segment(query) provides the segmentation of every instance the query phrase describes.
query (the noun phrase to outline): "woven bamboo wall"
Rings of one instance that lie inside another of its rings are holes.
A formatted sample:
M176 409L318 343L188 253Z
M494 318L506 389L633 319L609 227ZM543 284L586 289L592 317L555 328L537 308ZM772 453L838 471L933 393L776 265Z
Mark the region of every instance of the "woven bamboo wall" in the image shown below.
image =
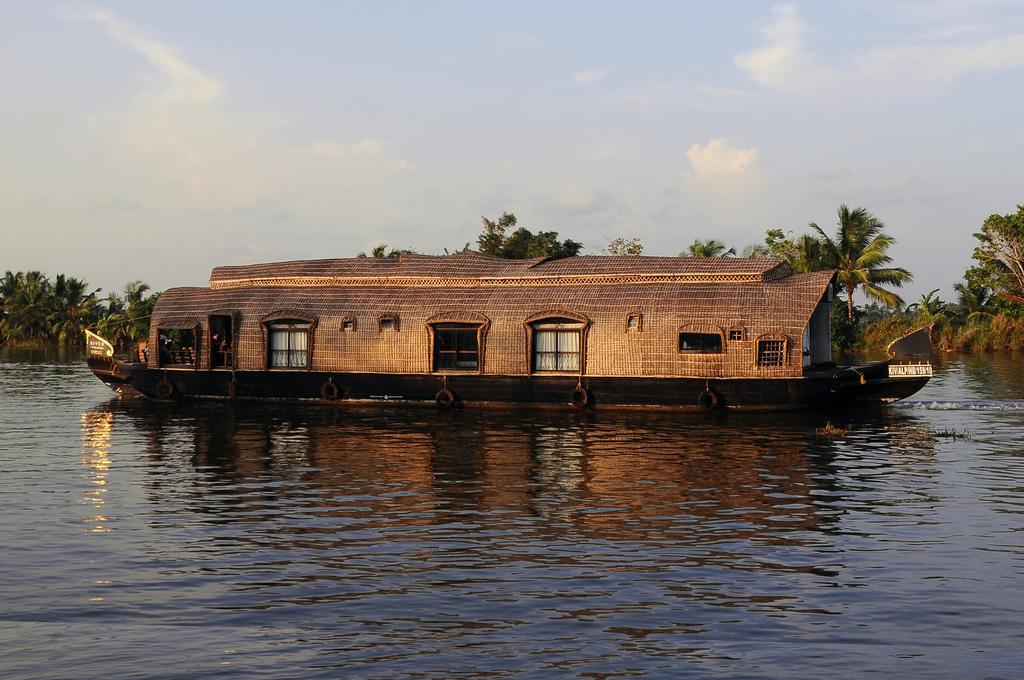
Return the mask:
M179 327L195 322L204 328L198 368L209 368L210 356L205 341L207 315L217 310L236 309L239 314L237 369L262 371L267 367L264 317L287 310L316 317L311 371L427 373L431 370L430 332L425 321L440 314L449 319L486 317L490 322L481 351L482 373L498 375L526 375L531 369L527 319L552 309L588 318L584 363L587 376L786 377L802 375L801 338L804 326L825 293L832 272L781 276L778 261L713 258L595 258L563 259L546 264L559 266L561 272L544 274L545 279L489 285L473 284L447 287L435 278L396 279L389 275L385 285L364 285L357 279L331 285L290 286L279 280L267 285L231 283L251 279L252 267L240 278L224 277L224 267L214 271L222 287L170 289L162 294L154 312L150 346L157 347L157 330L167 324ZM683 326L693 330L721 329L725 340L722 354L691 354L678 352L678 333ZM783 367L756 367L756 340L764 334L787 339L787 361ZM380 269L379 261L370 258L355 260L313 262L322 272L330 269L323 262ZM480 275L480 263L474 260L466 271L445 271L445 277L462 281ZM663 282L665 275L695 275L707 279L700 282ZM728 278L742 277L747 283L713 282L716 263ZM396 330L380 330L379 318L390 314L397 319ZM605 277L589 283L580 259L594 262L590 270ZM627 330L627 314L642 314L641 330ZM282 272L279 265L263 265L259 273L271 277ZM739 327L745 332L744 341L730 341L728 330ZM355 318L355 331L341 330L344 319ZM528 264L498 261L507 277L511 267ZM298 263L287 263L287 276L294 276ZM151 367L157 367L157 352L150 352ZM618 282L609 281L608 275L622 276ZM549 283L549 275L563 278Z

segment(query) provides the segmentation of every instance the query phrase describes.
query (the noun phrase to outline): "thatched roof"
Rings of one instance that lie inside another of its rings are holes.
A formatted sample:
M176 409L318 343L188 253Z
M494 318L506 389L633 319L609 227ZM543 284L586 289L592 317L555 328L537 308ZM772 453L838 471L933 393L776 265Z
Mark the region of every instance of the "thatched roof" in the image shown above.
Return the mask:
M700 258L621 256L581 256L558 259L509 260L468 251L446 256L407 254L397 258L357 258L310 260L218 267L212 271L210 282L212 288L263 286L444 285L546 285L552 283L571 283L581 278L590 283L643 283L710 282L735 283L768 281L786 276L790 272L782 260L773 258Z

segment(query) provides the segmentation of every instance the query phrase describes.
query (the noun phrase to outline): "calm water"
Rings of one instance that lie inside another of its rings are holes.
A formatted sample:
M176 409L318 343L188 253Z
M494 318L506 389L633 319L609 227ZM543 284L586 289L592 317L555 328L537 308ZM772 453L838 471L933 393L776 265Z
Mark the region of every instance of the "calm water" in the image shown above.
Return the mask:
M0 542L0 676L13 677L357 676L361 677L588 676L852 677L879 674L912 677L1021 677L1024 672L1024 358L951 359L915 402L881 412L830 416L851 433L834 442L814 435L826 415L764 418L409 411L237 405L166 406L118 401L77 362L33 363L8 359L0 365Z

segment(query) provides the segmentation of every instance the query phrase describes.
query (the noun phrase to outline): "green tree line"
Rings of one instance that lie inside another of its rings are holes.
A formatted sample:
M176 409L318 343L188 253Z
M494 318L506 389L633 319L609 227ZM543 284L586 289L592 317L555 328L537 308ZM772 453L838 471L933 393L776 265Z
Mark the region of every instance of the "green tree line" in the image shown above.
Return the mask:
M838 350L878 348L907 330L930 324L939 348L962 350L1024 350L1024 204L1014 213L989 216L974 235L976 242L972 264L954 287L958 298L954 303L940 300L937 288L909 305L894 291L913 279L910 271L893 265L888 251L895 241L883 223L865 207L839 206L835 227L827 230L812 222L800 235L780 228L767 229L763 242L741 249L743 257L771 257L785 260L795 273L835 269L840 302L833 307L833 338ZM110 293L103 299L81 279L60 274L52 280L39 271L9 272L0 281L0 345L81 345L87 328L102 334L122 350L147 337L150 313L159 294L149 294L149 286L139 281L130 282L121 293ZM512 259L573 257L583 251L581 243L547 230L533 231L520 226L514 213L504 212L496 219L482 218L482 229L476 241L479 251L493 256ZM734 257L738 250L716 239L696 240L678 255L692 257ZM603 249L608 255L637 256L645 249L639 238L616 237ZM414 251L380 245L361 257L397 257ZM469 242L458 251L470 250Z
M150 314L159 294L149 294L149 286L139 280L127 284L121 293L110 292L106 297L100 297L101 289L91 290L85 279L59 274L52 279L40 271L7 272L0 281L0 346L26 346L30 347L81 346L84 341L86 329L95 331L114 343L119 350L126 350L134 343L147 337Z
M893 290L912 280L912 274L901 267L892 267L888 249L896 242L880 220L863 207L854 209L841 205L833 235L814 223L808 225L810 233L796 235L779 228L767 229L764 242L743 249L744 256L782 257L796 273L836 269L840 298L844 304L833 307L833 338L838 350L879 349L903 333L927 325L932 326L933 340L939 349L966 351L1024 351L1024 205L1018 205L1015 213L990 215L976 232L972 263L955 286L956 301L942 301L936 288L909 305ZM696 241L680 256L707 257L733 256L737 251L716 240ZM864 306L856 304L862 295L867 302Z

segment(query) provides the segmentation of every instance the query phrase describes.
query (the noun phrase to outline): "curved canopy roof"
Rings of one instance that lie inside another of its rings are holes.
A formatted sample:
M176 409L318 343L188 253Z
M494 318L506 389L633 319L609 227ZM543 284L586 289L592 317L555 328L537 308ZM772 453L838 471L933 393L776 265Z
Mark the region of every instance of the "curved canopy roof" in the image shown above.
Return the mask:
M759 283L783 278L791 273L783 260L775 258L702 258L623 256L580 256L557 259L542 258L523 260L497 258L473 251L444 256L407 254L397 258L354 258L311 260L217 267L212 272L210 282L211 288L229 288L259 286L301 287L386 285L393 286L476 285L541 285L583 283L617 284L656 283Z

